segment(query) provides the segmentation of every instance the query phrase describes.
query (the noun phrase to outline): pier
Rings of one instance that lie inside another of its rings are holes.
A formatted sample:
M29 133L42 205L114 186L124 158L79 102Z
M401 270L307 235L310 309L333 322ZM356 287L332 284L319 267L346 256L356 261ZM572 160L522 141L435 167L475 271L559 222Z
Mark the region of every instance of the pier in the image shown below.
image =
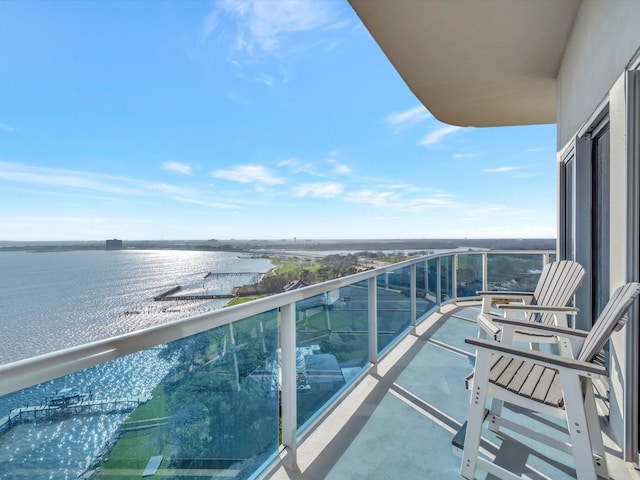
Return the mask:
M117 413L135 408L151 399L151 395L132 396L112 399L94 399L91 394L84 393L73 395L55 395L47 398L42 405L19 407L10 411L8 415L0 418L0 433L5 432L19 422L53 417L57 415L70 415L100 413Z
M236 296L232 294L220 294L210 295L204 294L202 295L181 295L166 297L158 298L154 298L155 301L171 301L176 300L180 301L189 300L198 300L221 299L230 299Z
M184 286L178 285L160 294L153 297L154 301L171 301L202 300L231 299L236 297L238 295L230 294L197 294L175 295L182 290ZM262 275L265 275L260 272L208 272L204 275L204 279L230 276L253 275L249 284L257 283Z
M159 295L154 297L154 301L159 301L166 300L166 297L174 294L181 290L183 288L180 286L176 286L167 291L162 293Z

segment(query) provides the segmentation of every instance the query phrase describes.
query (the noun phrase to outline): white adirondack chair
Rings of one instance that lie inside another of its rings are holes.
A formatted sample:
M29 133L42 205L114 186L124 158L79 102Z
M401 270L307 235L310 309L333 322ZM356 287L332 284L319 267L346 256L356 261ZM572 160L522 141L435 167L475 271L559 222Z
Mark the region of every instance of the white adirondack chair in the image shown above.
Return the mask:
M592 480L598 477L609 478L602 437L594 396L592 380L606 374L605 368L594 360L608 340L612 332L623 327L627 320L625 313L640 291L640 283L629 283L616 290L589 332L555 326L505 319L501 320L506 336L502 342L468 337L465 342L476 347L476 359L462 460L461 473L464 478L473 479L477 467L501 478L514 479L519 477L478 454L483 422L487 419L492 431L508 430L574 455L577 479ZM570 443L560 441L502 417L504 405L513 405L521 409L565 419L569 433ZM569 345L567 349L575 354L572 358L517 347L506 343L511 330L538 332L556 336ZM487 397L493 398L490 410L485 410Z
M482 309L477 318L477 323L482 328L481 332L499 341L503 330L495 321L503 317L514 318L515 312L523 312L525 320L537 323L567 327L568 323L567 316L578 313L578 309L568 306L577 290L581 286L586 274L585 269L577 262L565 260L552 262L545 265L537 284L534 292L492 291L480 291L476 293L482 297ZM516 335L513 341L524 341L535 344L553 341L553 337L539 334L535 335ZM493 302L498 299L509 301L507 305L498 305L498 308L504 312L503 316L494 314L491 309Z

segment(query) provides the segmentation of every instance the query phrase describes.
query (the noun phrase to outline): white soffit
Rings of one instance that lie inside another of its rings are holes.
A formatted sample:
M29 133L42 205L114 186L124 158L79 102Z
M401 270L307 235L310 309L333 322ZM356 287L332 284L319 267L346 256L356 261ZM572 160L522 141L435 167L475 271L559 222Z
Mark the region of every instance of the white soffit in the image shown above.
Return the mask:
M556 122L556 79L581 0L348 0L359 17L411 90L434 116L445 123L463 126L495 126L552 123Z

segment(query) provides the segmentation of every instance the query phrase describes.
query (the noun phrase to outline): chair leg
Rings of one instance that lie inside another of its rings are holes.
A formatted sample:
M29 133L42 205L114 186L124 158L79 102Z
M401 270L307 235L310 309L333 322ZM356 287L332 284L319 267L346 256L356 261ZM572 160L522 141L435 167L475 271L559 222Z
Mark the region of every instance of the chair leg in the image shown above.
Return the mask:
M566 408L567 425L570 433L571 443L577 476L581 480L597 480L596 471L591 442L591 434L585 410L585 399L583 395L580 380L577 375L561 372L560 375Z
M483 352L479 352L476 361L473 387L471 393L469 413L467 423L467 427L462 458L461 471L461 475L468 480L473 480L477 464L482 428L485 416L485 408L488 385L489 364L490 354Z
M588 424L588 428L591 446L593 450L593 455L597 476L605 478L609 478L605 451L602 434L600 426L600 420L597 412L593 387L592 382L585 380L585 413Z
M489 421L488 426L489 430L495 433L499 433L500 429L500 425L498 419L502 416L502 412L504 404L504 401L496 398L492 398L489 416Z

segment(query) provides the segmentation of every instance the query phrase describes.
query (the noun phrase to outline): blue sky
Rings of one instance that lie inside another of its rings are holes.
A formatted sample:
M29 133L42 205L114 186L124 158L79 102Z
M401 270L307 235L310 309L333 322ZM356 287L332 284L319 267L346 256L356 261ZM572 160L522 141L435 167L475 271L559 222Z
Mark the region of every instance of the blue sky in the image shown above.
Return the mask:
M268 1L209 2L113 1L84 2L0 1L0 240L98 240L106 238L141 239L419 238L556 237L555 125L482 129L450 127L433 118L406 86L345 0L305 2Z

